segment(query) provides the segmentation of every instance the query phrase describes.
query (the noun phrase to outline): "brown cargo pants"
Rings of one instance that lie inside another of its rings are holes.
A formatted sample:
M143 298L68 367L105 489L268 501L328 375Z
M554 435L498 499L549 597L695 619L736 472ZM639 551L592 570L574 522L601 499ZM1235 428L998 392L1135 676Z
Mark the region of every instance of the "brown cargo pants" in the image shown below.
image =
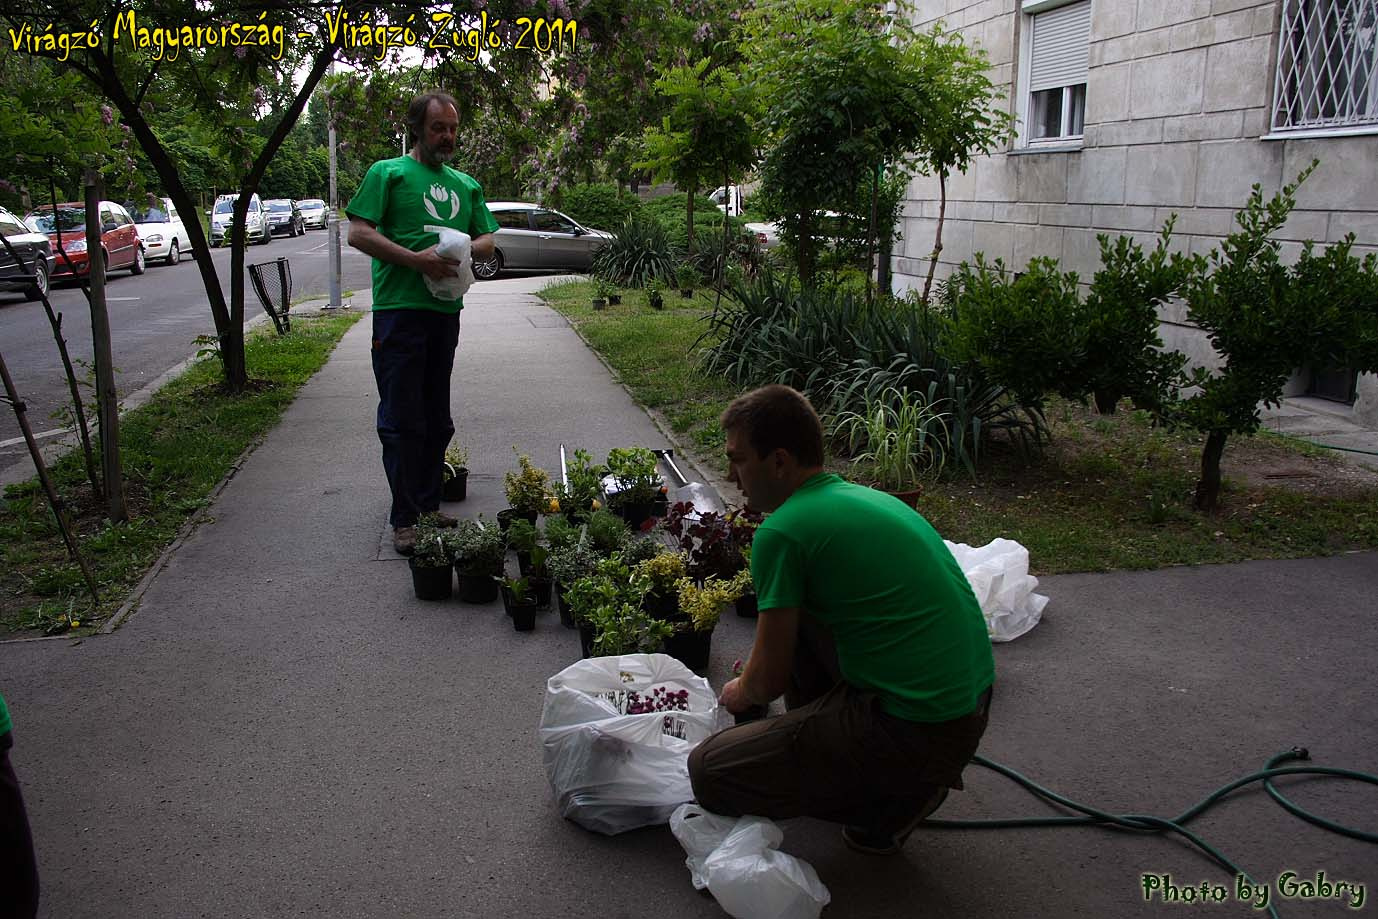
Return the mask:
M805 816L887 832L905 828L940 787L961 788L961 772L976 750L987 723L990 698L988 689L973 713L945 722L919 724L884 713L876 695L858 690L840 680L832 641L819 624L801 615L794 667L784 715L729 728L704 740L689 755L689 771L697 802L709 811L726 816L754 815L777 819Z

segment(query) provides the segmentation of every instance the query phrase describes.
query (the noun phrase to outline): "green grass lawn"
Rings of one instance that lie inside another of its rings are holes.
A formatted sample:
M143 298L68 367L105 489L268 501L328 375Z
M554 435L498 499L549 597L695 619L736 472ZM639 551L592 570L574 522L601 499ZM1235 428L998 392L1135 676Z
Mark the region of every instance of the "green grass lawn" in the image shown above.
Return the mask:
M1002 536L1026 545L1035 573L1103 570L1310 556L1378 546L1378 477L1350 472L1333 453L1264 434L1229 441L1223 464L1226 479L1220 512L1207 517L1190 506L1200 460L1201 438L1189 432L1169 433L1153 427L1142 413L1122 412L1104 418L1078 405L1058 401L1047 412L1054 438L1041 457L1027 462L994 444L976 482L962 475L924 482L918 509L951 541L980 545ZM705 466L725 472L718 416L739 391L723 379L698 371L694 346L713 307L712 292L699 291L691 301L667 291L664 312L651 311L641 290L623 291L623 303L595 313L590 307L592 284L579 281L550 288L543 294L604 358L643 405L662 414L683 443ZM835 457L830 468L865 482L868 471Z
M102 602L92 605L80 569L68 554L45 495L36 479L8 488L0 512L0 635L18 636L62 633L79 621L84 629L97 625L118 610L128 594L247 448L274 427L300 387L323 365L340 338L362 312L324 318L295 318L291 335L278 337L267 324L249 333L245 354L252 383L247 393L234 397L222 392L219 361L207 360L195 365L121 420L121 449L131 521L112 525L93 496L79 452L67 455L50 469L100 593Z

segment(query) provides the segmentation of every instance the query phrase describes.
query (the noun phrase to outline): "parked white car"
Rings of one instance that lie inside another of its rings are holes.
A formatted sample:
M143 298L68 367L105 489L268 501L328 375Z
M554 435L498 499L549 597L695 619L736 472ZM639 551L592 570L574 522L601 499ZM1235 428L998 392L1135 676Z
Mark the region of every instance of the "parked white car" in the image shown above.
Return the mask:
M140 207L132 203L126 203L125 207L135 222L138 235L144 246L146 260L161 260L170 265L178 265L182 254L190 249L190 238L175 206L169 197L157 198L155 203Z
M306 228L319 228L324 229L328 227L327 210L327 205L325 201L317 198L301 200L297 202L302 214Z

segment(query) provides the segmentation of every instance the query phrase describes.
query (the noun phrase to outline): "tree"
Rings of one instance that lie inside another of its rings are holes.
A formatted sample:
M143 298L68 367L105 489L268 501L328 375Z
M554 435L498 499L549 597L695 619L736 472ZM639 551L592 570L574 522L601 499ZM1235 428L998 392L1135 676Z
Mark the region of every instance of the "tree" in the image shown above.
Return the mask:
M1228 435L1254 433L1260 425L1259 405L1277 405L1290 376L1297 367L1338 366L1361 372L1378 372L1378 258L1371 254L1361 261L1352 254L1353 236L1330 245L1318 256L1309 243L1293 266L1283 263L1280 243L1271 236L1282 227L1295 204L1295 191L1317 165L1316 161L1265 204L1260 184L1255 184L1248 202L1236 216L1238 227L1207 258L1197 257L1184 287L1188 318L1206 332L1225 363L1217 372L1198 367L1188 382L1196 391L1179 405L1173 419L1206 434L1195 501L1198 510L1213 511L1218 506L1221 483L1220 465Z
M658 92L664 97L668 109L659 128L649 128L644 137L646 158L637 165L686 189L686 221L689 249L693 251L694 229L694 197L704 181L721 175L726 185L734 174L749 168L756 158L755 129L755 101L752 87L733 72L703 59L693 66L672 66L655 81Z

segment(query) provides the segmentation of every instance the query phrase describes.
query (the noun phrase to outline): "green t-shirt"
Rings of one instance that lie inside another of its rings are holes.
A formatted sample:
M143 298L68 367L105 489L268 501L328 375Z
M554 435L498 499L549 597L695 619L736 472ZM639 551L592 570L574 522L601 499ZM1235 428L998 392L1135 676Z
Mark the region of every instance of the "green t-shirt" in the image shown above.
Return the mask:
M438 243L439 234L425 227L450 227L475 237L496 231L499 224L488 209L479 184L469 176L446 165L430 167L408 156L374 162L345 211L351 216L369 220L388 239L412 251L421 251ZM431 295L420 272L375 258L372 265L373 309L422 309L451 314L462 309L462 300L440 300Z
M973 712L978 698L994 681L994 660L983 614L962 570L934 528L908 505L878 490L850 483L833 474L821 472L806 482L757 528L751 555L751 571L761 610L797 607L827 626L834 636L841 675L852 686L878 694L884 711L918 723L944 721Z
M12 723L3 695L0 695L0 737L11 731L12 727Z

